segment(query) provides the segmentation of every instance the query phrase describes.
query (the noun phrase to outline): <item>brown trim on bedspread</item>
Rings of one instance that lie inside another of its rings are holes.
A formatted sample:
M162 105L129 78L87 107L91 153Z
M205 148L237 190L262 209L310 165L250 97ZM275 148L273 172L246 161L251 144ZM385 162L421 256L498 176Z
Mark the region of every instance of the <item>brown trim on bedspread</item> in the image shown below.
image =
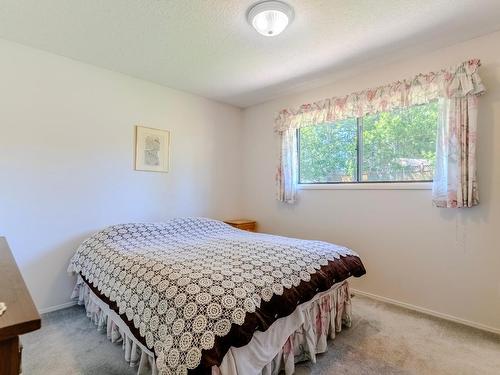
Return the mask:
M280 318L290 315L299 304L309 301L318 293L330 289L334 284L344 280L351 276L360 277L366 273L362 261L357 256L349 255L334 261L330 261L318 271L311 275L311 280L307 282L301 281L297 287L285 289L283 295L274 295L269 302L262 301L260 307L253 313L247 313L244 322L241 326L233 324L229 333L223 337L216 337L214 347L209 350L203 350L200 366L193 370L189 370L189 374L211 374L211 366L220 365L223 358L231 346L240 347L249 343L255 331L266 331L273 322ZM118 305L102 294L81 275L84 281L97 296L106 303L118 314ZM138 329L134 327L133 323L126 318L125 314L120 314L121 318L128 326L135 337L146 347L144 338L140 336Z

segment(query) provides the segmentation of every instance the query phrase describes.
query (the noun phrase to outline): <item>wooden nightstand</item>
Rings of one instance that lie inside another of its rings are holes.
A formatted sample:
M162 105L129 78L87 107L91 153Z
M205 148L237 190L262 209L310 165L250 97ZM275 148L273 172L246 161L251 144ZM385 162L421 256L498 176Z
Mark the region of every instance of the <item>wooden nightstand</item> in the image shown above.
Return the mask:
M224 221L225 223L230 225L236 228L243 230L254 232L256 231L256 221L243 219L237 219L235 220L230 220Z

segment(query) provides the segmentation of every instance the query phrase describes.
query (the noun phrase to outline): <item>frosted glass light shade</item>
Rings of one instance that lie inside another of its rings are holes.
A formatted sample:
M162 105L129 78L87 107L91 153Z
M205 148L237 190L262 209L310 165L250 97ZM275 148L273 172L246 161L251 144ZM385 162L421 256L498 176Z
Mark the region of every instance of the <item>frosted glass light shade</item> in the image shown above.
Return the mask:
M287 4L280 1L266 1L264 2L258 3L251 7L248 12L248 21L256 30L256 31L265 36L275 36L281 33L289 25L293 18L293 9Z

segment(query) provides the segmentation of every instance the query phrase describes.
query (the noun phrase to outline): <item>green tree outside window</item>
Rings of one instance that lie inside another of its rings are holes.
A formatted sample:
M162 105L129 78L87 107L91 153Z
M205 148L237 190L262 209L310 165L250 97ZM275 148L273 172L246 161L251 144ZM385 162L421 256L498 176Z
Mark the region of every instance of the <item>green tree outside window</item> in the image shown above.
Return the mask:
M428 104L371 115L358 119L349 119L330 124L305 127L298 130L299 162L299 183L382 182L404 182L432 180L434 169L438 115L438 103L435 101Z

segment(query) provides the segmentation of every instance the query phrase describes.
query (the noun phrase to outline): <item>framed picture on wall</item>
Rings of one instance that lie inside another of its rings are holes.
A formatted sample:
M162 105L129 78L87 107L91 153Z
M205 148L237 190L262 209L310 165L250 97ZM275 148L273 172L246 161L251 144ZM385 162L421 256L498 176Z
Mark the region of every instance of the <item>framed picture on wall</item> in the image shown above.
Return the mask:
M169 159L170 133L166 130L156 129L140 126L136 126L136 147L135 170L145 171L168 172L169 168Z

